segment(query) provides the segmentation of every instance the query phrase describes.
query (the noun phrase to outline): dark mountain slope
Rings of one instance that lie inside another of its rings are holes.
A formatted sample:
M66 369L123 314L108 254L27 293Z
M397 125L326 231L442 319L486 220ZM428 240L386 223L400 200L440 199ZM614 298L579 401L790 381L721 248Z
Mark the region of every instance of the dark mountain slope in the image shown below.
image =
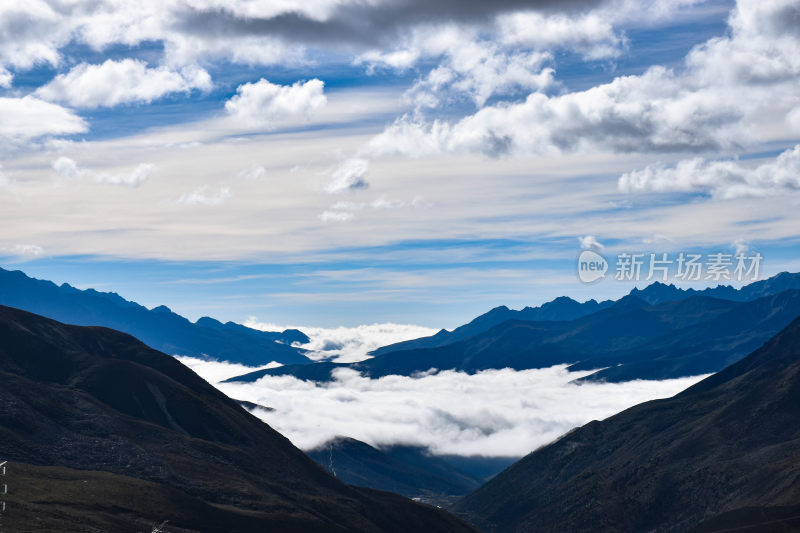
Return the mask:
M621 381L636 379L661 379L715 372L744 356L774 335L800 314L800 291L792 290L750 301L742 302L699 296L651 305L634 296L626 296L609 308L570 322L538 322L508 321L472 338L437 348L392 352L365 361L345 365L323 364L283 367L258 371L234 378L229 381L251 381L265 375L293 375L302 379L327 380L334 369L347 366L373 378L393 374L408 376L434 368L441 370L454 369L468 372L509 367L519 370L574 363L570 370L586 370L609 367L588 378Z
M440 347L476 336L508 320L527 321L570 321L602 310L612 306L614 302L609 300L598 303L594 300L580 303L567 297L559 297L538 307L526 307L521 310L512 310L504 306L497 307L452 331L440 330L436 335L400 342L373 350L372 355L381 355L392 352L426 348ZM704 296L742 302L776 294L788 290L800 290L800 274L783 272L768 279L751 283L739 289L725 285L700 290L679 288L673 285L655 282L642 289L635 288L628 294L651 305L680 300L695 296Z
M82 291L66 284L58 286L51 282L30 278L20 271L8 271L0 268L0 304L25 310L69 324L91 326L102 326L129 333L155 349L172 355L205 356L254 366L274 361L286 364L303 364L311 362L301 351L291 346L293 342L308 343L308 338L296 329L282 332L262 332L229 322L225 324L205 316L194 323L162 306L150 310L134 302L127 301L115 293L104 293L90 289Z
M306 453L342 481L352 485L384 490L410 497L422 497L462 496L481 485L483 481L458 470L445 461L427 453L421 448L409 446L394 446L383 449L377 449L363 442L349 438L339 438Z
M68 326L30 313L0 306L0 457L10 461L9 472L21 471L31 485L9 495L9 510L4 516L4 525L11 531L133 530L145 520L155 524L168 519L175 530L212 532L245 531L469 531L467 527L445 513L395 496L346 486L331 476L283 437L171 357L149 348L129 335L103 328ZM94 496L72 499L79 481ZM46 487L46 497L37 496L36 487ZM63 510L73 504L80 512ZM7 482L14 486L11 473Z
M455 509L490 531L505 532L605 531L610 532L656 531L661 532L706 531L732 524L748 531L777 531L774 520L800 515L800 318L764 346L733 365L672 398L643 403L601 422L594 421L529 455L458 503ZM787 531L797 530L797 520L783 523Z

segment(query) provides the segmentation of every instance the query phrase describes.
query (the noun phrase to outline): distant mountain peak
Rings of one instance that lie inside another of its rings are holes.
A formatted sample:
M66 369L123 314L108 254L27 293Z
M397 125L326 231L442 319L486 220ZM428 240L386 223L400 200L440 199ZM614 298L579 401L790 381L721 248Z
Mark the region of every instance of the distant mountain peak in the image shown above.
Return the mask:
M311 362L300 350L291 346L294 342L306 343L309 339L301 332L264 332L231 323L224 326L212 318L204 317L195 324L175 313L164 304L148 309L135 302L126 300L114 292L103 292L92 289L78 289L66 283L59 286L49 281L31 278L20 271L10 271L0 268L0 304L24 310L76 325L104 326L131 334L152 347L168 353L199 357L205 354L215 359L254 365L261 365L274 361L285 364L306 364Z

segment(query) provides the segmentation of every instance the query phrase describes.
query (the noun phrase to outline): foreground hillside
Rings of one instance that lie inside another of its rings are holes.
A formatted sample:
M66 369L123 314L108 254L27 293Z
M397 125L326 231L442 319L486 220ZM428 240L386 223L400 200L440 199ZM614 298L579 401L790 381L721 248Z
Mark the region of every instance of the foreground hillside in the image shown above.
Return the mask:
M169 519L170 531L231 532L409 531L470 532L470 527L442 511L389 494L350 487L333 478L288 441L174 359L149 348L130 336L109 329L69 326L22 311L0 306L0 457L10 460L7 479L10 489L2 525L9 531L141 531Z
M737 363L672 398L644 403L601 422L594 421L526 457L457 504L455 510L491 532L615 532L656 531L660 532L711 531L759 532L764 531L800 531L800 318L764 346Z

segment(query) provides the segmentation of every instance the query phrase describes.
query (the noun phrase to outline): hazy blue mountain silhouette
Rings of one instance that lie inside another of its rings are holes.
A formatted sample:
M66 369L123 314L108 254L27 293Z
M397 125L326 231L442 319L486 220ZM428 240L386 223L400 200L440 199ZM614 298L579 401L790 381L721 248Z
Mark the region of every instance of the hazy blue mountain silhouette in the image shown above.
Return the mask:
M659 285L632 293L598 312L569 321L531 321L509 320L467 339L438 347L389 352L361 362L348 364L322 363L303 366L294 365L254 372L233 378L230 381L252 381L264 375L292 375L302 379L327 381L336 368L351 368L373 378L394 374L408 376L433 369L473 372L489 369L510 368L519 370L548 367L557 364L570 364L570 370L603 369L584 379L619 381L635 379L662 379L716 372L743 357L779 331L800 314L800 290L786 290L773 295L771 291L795 285L798 275L782 275L759 283L757 287L737 291L738 299L721 299L707 295L725 293L727 289L714 289L679 299L664 297L668 294L677 294L669 286ZM761 297L747 301L744 295ZM642 296L656 302L650 305Z
M298 349L290 345L295 342L304 343L309 339L296 329L282 332L263 332L230 322L224 324L211 318L204 317L193 323L162 305L150 310L134 302L129 301L112 292L99 292L92 289L80 290L66 284L59 286L51 282L30 278L20 271L9 271L0 268L0 304L25 310L69 324L107 327L133 335L149 346L169 354L205 357L255 366L274 361L285 364L302 364L312 362Z
M374 350L370 355L381 355L392 352L423 348L439 347L472 337L508 320L539 321L555 321L572 320L598 311L611 306L613 301L604 301L599 303L593 300L581 303L570 298L561 296L538 307L526 307L521 310L512 310L505 306L499 306L463 325L455 329L451 332L443 329L432 336L395 343Z
M800 531L800 318L774 338L747 357L672 398L643 403L601 422L593 421L529 455L456 504L454 509L490 532L609 532L654 531L671 533L735 531L739 532Z
M2 524L11 531L150 531L153 525L169 519L169 530L206 533L253 532L389 532L428 531L442 533L474 531L471 527L445 512L391 494L348 486L337 480L283 437L172 357L152 349L127 334L105 328L70 326L27 312L0 306L0 457L9 461L7 482L14 488Z
M512 310L505 306L497 307L450 332L443 329L432 336L395 343L374 350L371 355L380 355L395 351L402 351L421 348L439 347L472 337L508 320L533 321L569 321L588 315L609 307L615 303L609 299L599 303L593 300L581 303L563 295L538 307L526 307L521 310ZM634 288L629 294L651 304L680 300L692 296L705 296L736 301L746 301L792 289L800 289L800 274L784 272L765 280L754 282L738 289L728 285L722 285L701 290L691 289L682 289L670 284L655 282L642 289Z

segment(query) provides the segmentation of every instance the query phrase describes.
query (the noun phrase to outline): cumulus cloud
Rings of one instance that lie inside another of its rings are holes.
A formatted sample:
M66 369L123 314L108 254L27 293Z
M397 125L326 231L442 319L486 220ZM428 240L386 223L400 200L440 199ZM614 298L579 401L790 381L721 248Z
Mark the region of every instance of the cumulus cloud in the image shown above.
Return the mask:
M98 183L136 187L148 179L155 167L153 164L140 164L131 171L118 173L100 172L82 168L72 159L65 156L61 156L52 163L52 167L59 176L64 179L69 179L79 176L88 176Z
M641 76L618 77L611 82L583 91L554 96L533 92L522 103L487 106L455 123L436 120L428 122L410 114L401 118L369 142L366 152L377 155L398 153L413 157L456 152L476 152L494 156L510 153L548 154L581 150L610 150L620 152L664 152L701 151L735 147L750 136L741 123L742 110L731 103L721 101L713 94L688 90L682 78L669 69L656 66Z
M618 183L620 190L626 192L700 192L709 194L714 197L729 199L743 197L762 197L796 192L800 190L800 144L791 149L784 151L775 160L756 166L750 166L734 160L720 161L710 161L700 158L685 160L672 167L659 164L649 165L643 169L623 174Z
M521 102L488 105L459 120L440 120L415 113L401 117L367 144L361 154L374 157L389 154L423 157L443 153L476 152L495 156L507 153L540 154L601 150L627 153L696 152L740 148L755 141L758 134L749 126L768 107L791 109L798 104L800 64L800 36L783 27L791 7L787 0L774 0L769 2L741 2L734 11L730 23L731 35L712 39L690 51L680 69L653 66L641 75L623 76L589 89L550 96L536 90Z
M185 193L180 196L177 201L179 204L192 205L217 206L223 203L232 196L230 187L226 186L219 186L219 188L215 189L208 185L204 185L191 192Z
M118 173L116 174L102 173L95 174L94 178L96 182L101 183L115 185L123 185L133 187L137 187L149 178L155 167L153 164L139 164L134 170L129 173Z
M257 82L240 85L237 89L237 94L225 103L225 109L232 116L246 124L263 127L272 127L277 122L291 118L307 118L314 112L326 104L327 98L324 94L324 83L318 79L314 79L304 82L297 82L291 85L285 85L273 84L263 78Z
M581 248L585 250L592 249L600 250L604 249L604 245L603 245L597 240L595 236L591 235L577 237L580 243Z
M498 25L502 28L501 37L505 44L518 46L522 45L540 49L569 48L582 54L586 59L595 60L618 57L625 45L625 38L615 30L613 22L620 16L621 11L591 11L577 16L567 16L563 14L546 14L534 12L520 12L499 16ZM639 9L648 9L644 5ZM536 32L530 29L536 27Z
M439 64L420 80L407 92L406 97L418 107L434 108L463 96L467 97L478 107L483 106L489 98L543 90L554 84L553 69L544 65L552 60L549 53L537 51L507 51L496 42L477 39L474 32L453 26L427 33L423 44L416 45L425 50L425 56L440 56ZM371 62L380 61L382 56L375 56ZM411 54L419 56L422 52Z
M546 369L519 371L509 369L485 371L472 375L450 371L419 377L388 376L377 380L367 379L350 370L337 370L335 381L324 385L288 377L266 377L253 384L216 384L227 395L276 408L272 413L260 412L256 414L302 449L311 449L337 436L344 435L378 446L396 444L423 446L435 453L446 454L497 456L521 456L553 440L573 428L595 419L603 419L630 406L652 399L670 396L701 380L697 377L660 381L638 381L616 384L601 383L571 384L572 380L586 373L568 373L563 365Z
M566 2L543 0L534 3L524 0L505 0L493 2L446 0L432 3L419 0L401 0L393 2L362 2L356 1L308 3L293 3L282 6L236 2L211 7L193 6L184 10L179 27L185 33L211 32L226 36L248 36L273 35L289 41L315 45L324 45L366 47L391 43L408 29L421 24L435 24L446 22L487 23L499 14L515 10L540 9L554 11L572 11L600 4L600 0L573 0Z
M61 178L68 179L75 177L78 173L78 167L76 162L72 159L67 157L61 156L52 163L52 168Z
M8 70L1 66L0 67L0 88L7 88L11 87L13 80L13 75Z
M308 356L315 360L333 360L337 362L355 362L364 360L370 357L367 353L380 347L410 339L414 339L435 334L438 330L422 326L403 324L385 323L348 327L328 328L296 326L288 327L259 322L256 318L252 317L244 324L249 327L266 331L281 331L285 329L298 329L304 332L310 339L309 343L299 346L308 351Z
M132 47L145 42L160 42L163 46L165 64L181 66L203 61L227 60L251 65L282 63L295 65L307 60L305 48L337 49L356 53L395 46L397 42L420 27L437 27L453 23L480 27L487 32L496 32L495 19L517 11L547 14L545 25L536 25L536 32L521 32L550 35L548 42L558 39L580 45L590 39L600 39L600 43L611 42L601 25L583 21L585 11L600 11L603 19L621 20L621 13L647 13L650 19L659 17L693 1L572 0L568 1L542 0L507 0L492 2L450 0L435 2L404 0L389 2L365 2L357 0L324 0L312 2L255 2L244 0L221 2L160 1L149 0L133 3L110 0L72 0L68 2L39 0L26 2L5 2L0 5L0 64L26 69L38 64L63 64L62 49L70 43L84 44L99 51L117 43ZM551 17L565 13L576 22L577 30L550 30ZM400 50L392 53L398 61L409 65L412 61L399 59L407 52Z
M148 68L145 62L139 60L127 59L116 61L110 59L99 65L82 64L78 65L65 74L60 74L48 83L36 90L35 95L46 100L63 102L72 106L89 108L100 107L109 107L129 103L149 103L171 93L181 92L187 93L194 89L209 90L212 85L210 76L206 71L198 67L185 67L179 72L175 72L165 67Z
M10 143L17 144L42 137L74 134L88 131L85 121L70 110L55 104L47 102L29 95L21 98L12 98L0 97L0 137Z
M365 177L369 167L369 161L362 158L349 158L340 163L331 174L329 183L325 187L325 191L331 193L339 193L367 188L368 184Z

